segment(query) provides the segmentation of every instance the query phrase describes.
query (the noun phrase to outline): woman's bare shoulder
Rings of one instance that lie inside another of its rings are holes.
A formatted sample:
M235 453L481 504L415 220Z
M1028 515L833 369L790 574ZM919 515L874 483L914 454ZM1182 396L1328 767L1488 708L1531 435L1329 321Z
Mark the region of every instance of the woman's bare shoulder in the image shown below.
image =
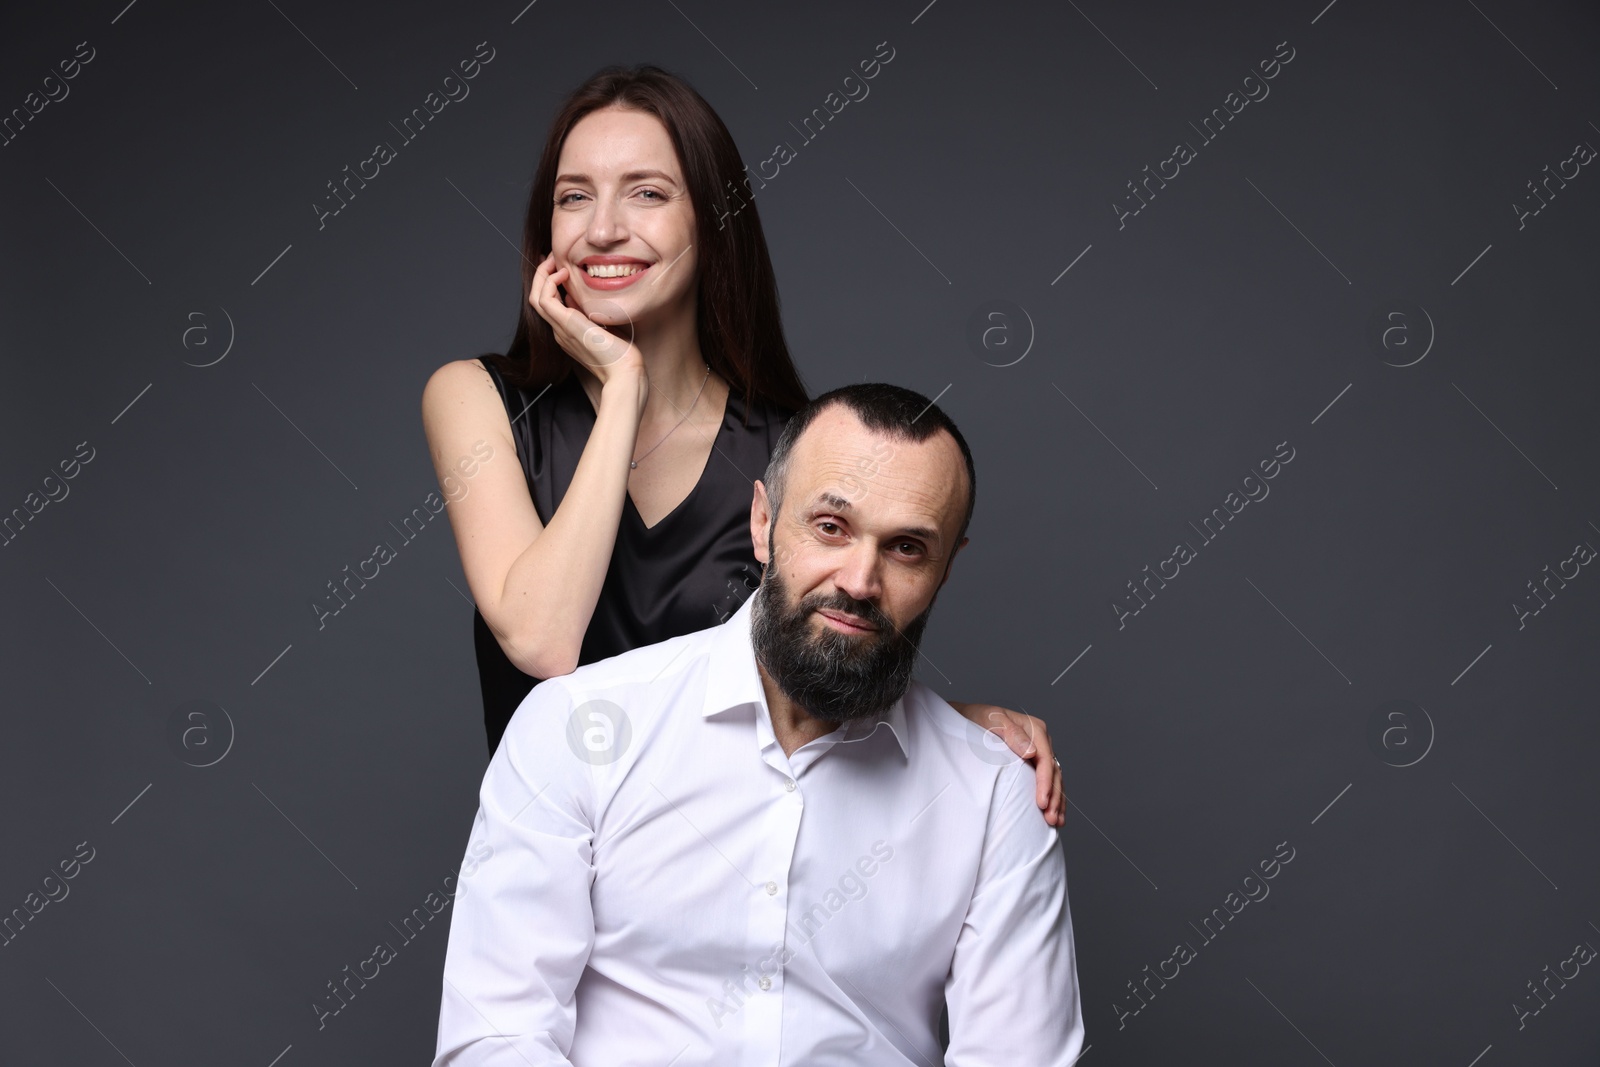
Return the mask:
M425 405L433 397L448 399L463 399L472 394L486 391L493 396L497 396L495 385L483 361L477 358L452 359L433 371L424 387L423 397Z
M435 427L441 424L482 426L486 423L493 425L505 420L504 405L494 382L483 363L475 358L451 360L436 369L425 384L421 400L423 421L426 427Z

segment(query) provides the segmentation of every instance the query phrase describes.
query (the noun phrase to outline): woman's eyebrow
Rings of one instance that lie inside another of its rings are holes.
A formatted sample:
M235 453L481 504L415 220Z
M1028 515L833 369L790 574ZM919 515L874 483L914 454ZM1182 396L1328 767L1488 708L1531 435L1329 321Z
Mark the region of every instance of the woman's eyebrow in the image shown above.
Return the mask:
M632 181L650 178L660 179L673 184L677 184L672 176L662 171L653 169L629 171L621 177L622 181ZM592 184L591 180L588 175L569 173L556 176L556 182L570 182L584 184Z

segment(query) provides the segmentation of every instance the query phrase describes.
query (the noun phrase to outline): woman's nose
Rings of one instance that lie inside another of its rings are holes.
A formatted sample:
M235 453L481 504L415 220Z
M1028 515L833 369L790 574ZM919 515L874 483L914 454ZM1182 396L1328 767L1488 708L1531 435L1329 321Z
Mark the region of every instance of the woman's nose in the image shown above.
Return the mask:
M622 210L614 200L602 196L597 201L590 215L587 235L591 243L598 245L615 243L619 239L626 236L626 228Z

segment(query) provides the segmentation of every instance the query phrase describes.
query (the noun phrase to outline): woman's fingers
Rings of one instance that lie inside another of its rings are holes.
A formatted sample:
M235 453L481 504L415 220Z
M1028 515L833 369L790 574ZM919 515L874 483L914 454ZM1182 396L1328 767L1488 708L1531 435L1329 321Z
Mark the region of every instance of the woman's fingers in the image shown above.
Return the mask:
M547 256L536 264L535 272L528 296L528 301L531 307L543 317L549 319L544 309L544 290L551 262L551 257Z
M1065 799L1062 770L1053 750L1047 728L1041 719L1029 716L1029 732L1035 741L1038 753L1036 760L1036 782L1039 788L1038 805L1044 811L1047 823L1052 826L1062 826L1065 820Z
M563 312L567 310L556 289L558 268L555 267L553 257L548 257L536 271L536 283L535 287L537 296L536 311L554 326L559 327L564 317Z
M996 723L1002 736L1015 754L1022 758L1030 760L1035 756L1036 750L1028 723L1032 717L1004 708L993 708L988 714L989 721Z
M1054 770L1050 810L1045 817L1050 825L1059 827L1065 824L1065 798L1062 771L1059 764L1052 759L1051 766Z
M567 310L557 288L561 280L557 276L566 273L566 267L556 267L553 254L547 256L536 265L535 275L530 294L530 302L541 315L555 324L554 315L559 315L561 310Z
M1045 723L1037 717L1005 709L999 709L1004 720L1003 735L1013 752L1034 765L1036 780L1036 804L1044 814L1047 824L1058 827L1064 823L1064 806L1065 802L1061 770L1056 760Z
M1059 827L1065 823L1065 799L1062 770L1055 756L1044 723L1037 718L1027 717L1031 720L1025 734L1035 739L1036 756L1030 757L1035 766L1036 782L1036 804L1043 812L1048 826Z
M585 362L593 363L582 355L590 346L588 338L577 331L592 328L594 324L574 308L568 306L563 299L558 287L569 273L566 267L553 268L554 256L548 256L537 265L529 302L536 312L550 324L561 347L576 358L585 358ZM574 316L581 316L581 322L574 322Z
M1036 805L1048 816L1054 779L1054 763L1041 759L1035 759L1036 789Z
M1048 807L1056 778L1057 767L1046 727L1042 720L1032 716L1025 716L1026 722L1025 728L1037 748L1036 769L1040 772L1039 777L1041 785L1039 796L1039 805L1042 809Z

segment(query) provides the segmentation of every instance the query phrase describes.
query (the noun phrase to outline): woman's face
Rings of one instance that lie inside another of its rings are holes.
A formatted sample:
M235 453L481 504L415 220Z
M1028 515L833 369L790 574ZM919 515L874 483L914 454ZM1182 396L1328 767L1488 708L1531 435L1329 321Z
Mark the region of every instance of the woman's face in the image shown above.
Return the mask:
M568 132L559 157L552 209L552 247L557 267L565 266L571 271L563 283L570 303L604 325L640 325L679 315L694 316L696 272L694 212L675 151L663 124L652 115L631 109L605 108L586 115Z

